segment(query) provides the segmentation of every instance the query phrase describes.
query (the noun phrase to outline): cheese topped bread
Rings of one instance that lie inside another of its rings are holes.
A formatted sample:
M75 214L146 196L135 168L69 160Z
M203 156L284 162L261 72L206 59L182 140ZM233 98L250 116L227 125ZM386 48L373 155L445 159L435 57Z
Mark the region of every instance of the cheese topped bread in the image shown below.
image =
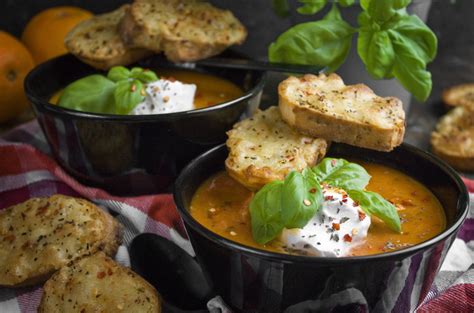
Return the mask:
M121 226L113 217L92 203L86 200L60 195L54 195L48 198L34 198L0 211L0 286L20 286L31 285L47 280L55 271L77 258L99 251L103 251L108 255L114 255L118 248L121 236Z
M133 63L146 56L152 53L144 49L126 47L119 36L118 29L118 24L124 15L128 5L125 5L111 12L93 17L80 23L69 32L65 39L65 45L69 52L73 54L84 62L96 68L106 70L116 65L127 65Z
M468 106L474 109L474 83L467 83L465 84L457 85L449 88L443 91L442 96L443 102L450 107L461 106Z
M104 253L100 252L93 255L79 259L69 265L64 267L49 279L44 286L44 290L38 313L85 312L122 312L145 313L161 313L161 302L154 287L130 269L123 267L108 257Z
M168 59L175 62L194 61L218 54L231 45L242 43L246 37L246 29L230 11L217 8L207 2L198 0L135 0L120 25L120 31L122 38L128 46L148 49L157 52L163 51Z
M341 78L335 74L326 75L321 73L319 76L308 74L301 77L291 77L281 82L278 88L279 98L279 106L283 120L302 133L336 142L341 142L353 145L381 151L390 151L402 142L405 129L405 114L400 100L393 97L379 97L370 88L363 84L351 85L346 86Z
M460 106L455 108L441 118L431 136L431 144L434 153L457 169L465 171L474 171L474 111L466 107Z
M234 125L233 129L227 132L228 138L226 143L229 150L229 155L225 162L227 173L249 189L255 190L274 180L283 180L291 170L301 171L307 167L313 166L324 157L328 146L327 140L305 136L292 129L282 120L278 108L274 106L264 111L257 111L253 116Z

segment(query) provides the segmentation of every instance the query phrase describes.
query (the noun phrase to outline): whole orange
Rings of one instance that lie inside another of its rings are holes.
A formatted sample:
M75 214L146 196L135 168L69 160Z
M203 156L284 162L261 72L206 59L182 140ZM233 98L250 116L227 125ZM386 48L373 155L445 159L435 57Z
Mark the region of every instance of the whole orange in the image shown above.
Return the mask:
M34 59L37 64L45 61L51 58L67 53L64 43L65 37L69 31L81 21L91 18L94 15L90 12L77 7L64 6L47 9L37 14L29 21L24 30L22 36L22 40L33 56Z
M34 66L34 62L30 53L21 42L6 32L0 31L0 123L8 120L20 114L28 106L28 102L24 93L23 82L26 75Z

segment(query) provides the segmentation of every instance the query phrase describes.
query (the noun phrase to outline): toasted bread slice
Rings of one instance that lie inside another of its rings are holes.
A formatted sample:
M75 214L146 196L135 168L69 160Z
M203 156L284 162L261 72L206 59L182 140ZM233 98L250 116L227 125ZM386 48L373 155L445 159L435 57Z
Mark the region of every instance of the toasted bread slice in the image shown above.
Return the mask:
M120 32L123 40L128 46L143 48L158 52L163 51L168 59L175 62L194 61L218 54L231 45L242 43L246 37L246 29L230 11L217 8L206 2L198 0L135 0L126 14L120 25Z
M341 142L353 145L381 151L390 151L402 142L405 129L405 114L400 100L392 97L383 98L378 96L366 85L360 84L346 86L340 77L335 74L326 75L322 74L318 76L309 74L299 78L291 77L281 82L278 89L279 95L279 105L283 120L302 133L336 142Z
M102 250L108 255L114 255L118 248L121 236L121 226L113 217L92 203L85 200L61 195L54 195L48 198L34 198L0 211L0 286L8 286L13 287L31 285L45 281L58 269L79 257Z
M447 162L455 168L462 171L474 171L474 111L466 107L460 106L455 108L441 118L431 136L431 144L434 153Z
M133 63L146 56L152 53L144 49L126 47L119 36L118 29L118 25L123 16L128 5L124 5L116 10L106 14L98 15L88 20L81 22L68 33L65 39L65 45L69 52L73 54L84 62L98 69L106 70L116 65L127 65Z
M444 90L442 94L442 98L444 103L449 107L462 106L468 106L474 109L474 83L467 83L465 84L457 85Z
M113 312L156 313L161 312L161 302L155 288L138 275L129 269L121 266L101 252L79 259L69 265L64 267L49 279L44 286L44 291L38 312L42 313L83 312Z
M232 177L251 190L255 190L274 180L283 180L290 171L295 170L300 171L309 166L313 166L324 157L328 146L327 140L308 137L300 134L289 127L281 118L278 108L274 106L264 111L259 111L252 117L235 124L232 130L228 131L228 139L226 143L229 150L229 155L225 162L227 172Z

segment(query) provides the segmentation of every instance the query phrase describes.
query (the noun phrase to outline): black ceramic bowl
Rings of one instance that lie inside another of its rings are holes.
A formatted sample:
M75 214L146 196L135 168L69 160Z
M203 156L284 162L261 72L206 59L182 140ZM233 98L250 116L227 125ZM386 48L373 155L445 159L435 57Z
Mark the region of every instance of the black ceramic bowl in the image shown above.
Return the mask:
M136 116L97 114L66 109L49 104L50 97L73 81L98 71L80 61L71 55L66 55L51 60L38 66L30 72L25 81L25 91L33 107L54 156L67 171L86 184L103 188L113 193L123 195L141 194L162 192L173 182L182 167L199 154L226 140L225 132L245 113L258 108L266 74L260 71L198 67L192 70L213 74L233 82L244 89L244 95L236 99L211 107L195 110L168 114ZM158 55L142 61L136 65L146 68L183 68L167 61ZM230 52L225 55L235 56Z
M198 259L215 290L236 312L324 312L336 307L336 311L353 312L365 311L382 312L412 312L426 295L443 261L445 256L468 212L468 193L458 175L446 164L429 154L405 143L390 153L380 152L333 143L328 155L333 157L356 158L386 165L406 173L424 184L436 195L445 209L447 220L447 229L436 237L415 246L397 251L375 255L343 258L316 257L288 255L263 251L244 246L221 237L200 225L188 212L191 199L198 186L213 173L222 170L227 153L225 146L216 147L192 161L182 172L176 182L174 197Z

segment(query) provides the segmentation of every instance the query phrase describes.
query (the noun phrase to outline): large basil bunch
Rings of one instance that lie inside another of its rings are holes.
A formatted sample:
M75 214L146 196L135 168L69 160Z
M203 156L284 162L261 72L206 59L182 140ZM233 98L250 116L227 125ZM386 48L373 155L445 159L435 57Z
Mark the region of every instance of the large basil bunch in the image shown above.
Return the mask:
M420 101L425 101L428 97L432 88L431 74L426 69L427 64L433 60L436 55L437 47L437 39L434 33L416 16L407 14L406 7L412 0L359 0L362 11L358 17L358 27L354 28L342 19L339 12L338 5L345 7L352 5L355 0L340 0L333 3L332 9L322 20L295 25L279 36L275 42L270 45L268 53L270 61L324 66L329 71L335 71L345 60L349 52L353 35L358 32L357 45L357 51L371 77L378 79L394 77ZM298 0L303 5L296 10L301 14L315 14L326 6L328 0ZM278 14L283 16L289 13L288 0L273 0L273 6Z

